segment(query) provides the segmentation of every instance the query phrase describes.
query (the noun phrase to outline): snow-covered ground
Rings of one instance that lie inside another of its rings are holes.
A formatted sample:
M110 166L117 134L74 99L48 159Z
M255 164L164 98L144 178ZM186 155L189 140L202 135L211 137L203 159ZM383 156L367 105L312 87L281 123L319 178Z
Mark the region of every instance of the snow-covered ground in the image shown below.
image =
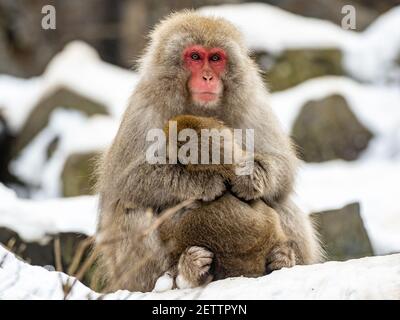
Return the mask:
M98 299L100 295L102 299L246 299L353 299L400 299L400 254L386 256L366 258L344 262L329 262L322 264L307 266L298 266L288 269L283 269L266 276L258 278L231 278L214 282L203 288L167 291L163 293L148 293L120 291L104 296L94 292L80 282L75 283L66 299ZM0 299L63 299L65 295L61 284L66 283L72 284L75 279L59 272L49 271L39 266L32 266L19 260L0 245Z

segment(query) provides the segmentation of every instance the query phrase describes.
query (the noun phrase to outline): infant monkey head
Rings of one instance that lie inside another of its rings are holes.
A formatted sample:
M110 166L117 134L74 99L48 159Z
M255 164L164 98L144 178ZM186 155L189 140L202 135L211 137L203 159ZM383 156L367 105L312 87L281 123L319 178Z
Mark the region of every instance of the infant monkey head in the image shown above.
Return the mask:
M195 153L195 157L189 156L189 158L184 157L184 160L189 159L187 163L181 161L180 163L187 165L187 169L191 171L212 171L220 174L227 178L233 178L236 172L235 170L243 161L248 155L240 146L240 142L235 140L234 130L225 126L223 122L210 117L203 117L188 115L181 115L171 119L163 128L168 140L171 136L171 130L175 129L177 137L176 149L171 149L175 152Z

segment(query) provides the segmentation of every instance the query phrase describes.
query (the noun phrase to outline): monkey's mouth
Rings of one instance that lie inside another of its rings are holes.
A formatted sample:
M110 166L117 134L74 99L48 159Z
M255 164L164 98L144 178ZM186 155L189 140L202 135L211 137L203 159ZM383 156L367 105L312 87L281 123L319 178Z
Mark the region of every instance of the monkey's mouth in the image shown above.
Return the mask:
M194 101L201 102L212 102L218 100L220 95L218 92L210 92L207 91L203 92L192 92L192 97Z

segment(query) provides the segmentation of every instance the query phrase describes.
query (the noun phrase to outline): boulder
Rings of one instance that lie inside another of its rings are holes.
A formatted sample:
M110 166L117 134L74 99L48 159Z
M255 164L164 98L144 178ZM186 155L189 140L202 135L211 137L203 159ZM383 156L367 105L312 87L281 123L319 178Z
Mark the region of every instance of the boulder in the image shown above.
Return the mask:
M11 152L12 146L15 140L15 138L10 131L6 121L1 114L1 108L0 110L0 167L0 181L8 183L9 182L16 182L16 178L9 173L9 163L11 159Z
M68 157L65 163L62 173L61 177L62 183L62 192L63 196L67 197L71 197L75 196L93 194L94 192L95 178L94 176L95 162L97 155L96 153L86 153L84 154L73 154Z
M99 102L95 101L83 96L69 88L59 87L41 99L32 110L18 136L15 144L13 148L13 157L17 156L20 151L43 129L47 126L51 114L56 108L61 107L68 109L72 109L80 111L89 116L96 114L108 114L106 106Z
M61 269L71 275L75 275L77 271L88 256L91 249L90 238L83 234L70 232L54 235L50 235L42 241L34 242L29 242L24 240L15 232L5 227L0 227L0 243L5 246L25 261L33 265L43 266L50 270ZM94 266L85 273L82 281L88 285L93 285L92 278ZM77 259L81 253L81 259Z
M59 144L60 137L58 136L56 136L49 144L47 147L46 152L46 156L47 160L51 158L55 151L56 151Z
M0 73L6 73L20 77L29 77L41 74L52 57L64 47L68 42L79 39L88 43L96 48L107 61L115 63L119 60L117 41L119 37L119 30L118 25L120 5L124 0L112 1L84 1L44 0L26 1L4 0L0 2ZM42 8L50 4L56 8L56 29L46 30L42 29L41 24L43 17Z
M345 75L342 65L342 52L338 49L333 48L319 49L287 49L277 56L275 56L267 52L255 52L253 55L260 67L264 72L264 78L271 91L278 91L287 89L301 83L306 80L317 77L328 75Z
M350 161L358 158L362 151L366 149L373 135L364 125L360 123L356 116L351 110L344 97L337 95L333 95L320 100L310 101L305 104L301 110L294 123L291 134L294 140L299 147L301 158L307 162L321 162L336 159L342 159Z
M340 209L321 212L311 214L311 217L315 224L321 236L322 244L326 252L328 260L334 260L343 261L351 259L374 255L371 243L361 217L360 212L360 205L357 203L352 203Z

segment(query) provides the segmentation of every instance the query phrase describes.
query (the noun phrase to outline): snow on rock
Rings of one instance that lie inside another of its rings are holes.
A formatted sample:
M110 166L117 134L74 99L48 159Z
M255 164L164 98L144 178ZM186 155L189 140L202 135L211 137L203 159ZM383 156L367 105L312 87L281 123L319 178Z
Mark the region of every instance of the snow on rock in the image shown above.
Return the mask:
M386 78L398 77L400 73L393 64L400 51L400 6L396 7L384 14L362 34L344 30L330 22L313 18L302 17L266 4L254 3L235 5L223 5L212 7L204 7L198 10L203 14L221 16L226 18L238 26L244 34L250 48L278 53L286 48L317 48L336 47L342 49L345 54L344 62L348 71L359 79L374 82L382 82ZM124 110L130 94L138 80L138 75L134 72L123 69L101 61L94 49L81 41L73 41L50 62L43 76L25 80L0 74L0 103L7 121L13 131L18 131L35 105L45 94L61 85L65 86L81 94L106 105L113 116L119 117Z
M102 61L96 51L84 42L76 41L67 45L61 53L53 58L47 67L43 77L47 88L54 88L61 84L76 91L81 94L95 100L99 100L108 106L110 114L119 117L125 108L129 97L138 79L136 73L113 65Z
M326 48L333 47L341 49L344 53L344 64L349 73L362 80L374 82L395 81L400 82L400 69L398 65L396 71L391 70L395 65L394 60L400 55L400 6L396 7L379 17L366 31L359 33L343 29L329 21L299 16L267 4L257 3L250 3L246 4L210 6L199 9L202 14L224 17L237 25L244 35L249 47L254 50L263 50L277 54L285 49L298 48Z
M240 299L248 300L253 299L400 299L400 254L385 256L371 257L343 262L329 262L321 264L306 266L298 266L288 269L283 269L266 276L258 278L247 278L243 277L231 278L214 282L202 288L179 290L172 290L161 293L148 293L120 291L104 296L91 290L80 282L76 282L67 298L72 299L142 299ZM48 270L22 262L0 245L0 299L61 299L65 297L62 287L62 283L73 283L74 279L62 273Z
M18 79L5 75L0 75L0 106L2 107L4 115L11 129L15 132L19 130L27 119L28 115L41 98L50 92L61 86L66 87L96 101L99 101L106 105L110 114L118 118L124 110L130 95L137 81L137 74L135 73L101 61L96 51L84 42L79 41L75 41L70 43L58 54L53 59L49 64L42 76L30 79Z
M345 47L347 43L357 40L357 33L346 31L329 21L305 17L291 13L271 5L259 3L246 3L248 4L211 6L199 8L199 12L206 15L222 17L234 23L244 35L248 45L251 49L258 50L263 50L274 53L278 53L284 49L293 48L298 48Z
M289 132L297 116L306 102L310 100L318 100L333 94L338 94L343 96L347 101L352 110L360 121L370 130L374 133L374 139L371 146L364 155L364 159L378 158L382 159L393 158L394 154L392 149L394 144L400 145L400 140L398 140L400 124L400 89L392 87L383 87L374 85L360 84L350 79L343 77L327 76L306 81L299 85L290 89L272 94L271 97L271 105L273 109L286 131Z
M97 197L93 196L84 196L72 198L68 198L45 200L29 200L17 198L15 192L7 188L0 183L0 226L6 227L18 233L20 237L27 241L41 241L46 240L46 235L51 234L56 234L60 232L79 232L88 235L93 235L96 229L97 213Z
M400 58L400 6L397 6L377 18L372 25L367 28L364 32L360 34L360 40L356 47L348 47L348 55L346 63L347 69L353 74L358 75L361 80L367 80L376 79L378 83L386 78L400 85L400 62L394 63L395 60Z
M23 125L25 121L32 109L39 100L43 93L43 82L41 78L33 78L28 80L16 78L8 75L4 75L0 74L0 107L10 129L14 132L18 131Z
M324 163L324 165L314 164L303 165L297 180L295 202L307 213L329 210L342 207L353 202L361 202L361 214L374 250L375 254L384 254L396 252L400 252L400 207L398 201L399 193L398 182L400 178L400 162L391 161L361 162L348 162L337 160Z
M60 196L61 192L61 175L65 162L70 154L102 151L110 144L118 129L118 121L110 117L99 115L93 116L89 118L79 111L72 110L68 110L60 108L52 113L48 126L26 147L18 158L11 163L11 169L14 174L23 181L34 186L40 186L39 191L33 193L32 197L47 198ZM57 137L59 138L58 146L51 158L47 160L47 148L50 142Z

